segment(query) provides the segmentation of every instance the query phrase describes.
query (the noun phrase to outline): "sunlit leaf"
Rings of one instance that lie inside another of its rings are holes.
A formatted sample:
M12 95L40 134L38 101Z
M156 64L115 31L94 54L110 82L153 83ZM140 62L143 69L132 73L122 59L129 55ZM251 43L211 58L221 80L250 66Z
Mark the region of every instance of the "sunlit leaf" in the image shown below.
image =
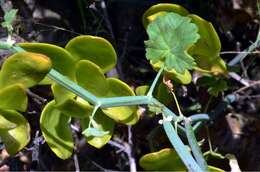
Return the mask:
M8 130L13 129L16 127L16 124L10 121L4 117L5 116L0 115L0 131Z
M144 27L146 28L148 24L152 22L154 20L159 16L161 16L167 14L167 12L173 12L178 14L184 16L188 15L189 13L186 9L181 6L176 4L165 3L162 3L154 5L147 10L145 12L142 19Z
M61 113L62 112L55 108L55 102L51 100L44 108L41 115L40 120L40 127L44 138L51 149L58 157L62 159L66 159L70 157L72 155L73 149L73 143L72 132L70 126L70 117Z
M191 19L187 17L184 17L174 13L169 13L165 15L157 17L148 27L147 30L149 36L149 40L145 41L146 49L146 55L147 59L151 60L152 63L156 63L162 60L167 70L175 69L179 73L183 74L186 70L193 69L196 64L194 60L187 52L188 48L189 48L199 39L198 30L197 26L195 24L191 23Z
M137 107L135 106L124 106L120 107L116 107L106 108L102 109L104 113L110 117L111 118L118 122L126 124L131 125L135 124L139 119L139 114L136 113ZM118 79L114 78L108 78L107 81L109 84L109 93L105 96L108 97L112 97L129 96L133 96L135 95L132 89L125 83Z
M6 110L0 109L0 115L2 120L5 119L16 125L17 126L12 129L8 130L0 130L0 136L9 154L13 155L20 151L22 149L29 143L30 139L30 126L26 119L19 113L15 111L11 110Z
M88 60L94 63L100 67L104 73L108 72L110 70L115 66L117 57L116 53L112 45L105 39L100 37L86 35L84 36L79 36L69 41L67 45L66 44L66 49L71 53L73 57L77 58L79 60Z
M15 84L20 84L27 88L35 85L39 82L44 78L51 68L51 62L49 58L47 56L40 54L25 52L19 52L9 57L4 63L1 70L0 75L0 88L1 88Z
M18 84L14 84L16 85L11 85L0 90L0 108L3 109L11 109L21 111L23 112L26 111L27 107L28 100L27 97L25 90L22 85Z
M87 60L82 60L78 62L76 69L76 79L78 84L96 96L100 97L104 97L108 92L109 90L109 86L103 73L99 66L92 62Z

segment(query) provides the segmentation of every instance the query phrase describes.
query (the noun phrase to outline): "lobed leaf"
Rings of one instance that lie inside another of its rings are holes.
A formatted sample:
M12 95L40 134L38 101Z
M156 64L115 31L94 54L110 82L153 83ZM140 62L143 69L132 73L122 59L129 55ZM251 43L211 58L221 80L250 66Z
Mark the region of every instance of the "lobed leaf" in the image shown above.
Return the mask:
M149 40L145 41L146 49L146 55L147 59L151 60L152 63L156 63L162 61L168 71L174 69L178 73L184 74L185 70L193 69L196 64L194 60L187 52L187 51L199 38L198 32L197 34L198 29L195 24L191 23L191 19L179 15L174 13L169 13L165 15L157 17L147 28L147 32L149 36Z

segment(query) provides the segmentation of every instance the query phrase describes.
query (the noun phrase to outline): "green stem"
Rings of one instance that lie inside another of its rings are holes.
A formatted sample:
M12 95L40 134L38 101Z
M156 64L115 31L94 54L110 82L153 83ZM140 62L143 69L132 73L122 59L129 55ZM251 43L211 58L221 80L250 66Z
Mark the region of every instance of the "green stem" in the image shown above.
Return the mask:
M164 67L163 65L157 74L149 90L147 94L147 96L152 97L153 92L158 81L160 77L160 76L162 73L164 69Z
M58 72L53 69L48 73L48 77L52 79L61 85L74 93L78 96L91 103L95 105L95 108L92 114L93 117L96 110L100 107L106 107L123 106L136 105L145 104L154 105L162 107L162 113L167 116L172 116L174 120L179 120L180 117L177 116L170 110L156 99L152 97L152 93L157 82L160 76L160 73L164 70L161 68L154 81L149 92L148 96L129 96L125 97L103 98L98 98L94 95L89 92ZM171 122L164 122L163 125L165 131L171 143L190 172L191 171L201 172L202 170L198 165L187 148L183 143L174 129ZM24 51L21 47L12 47L13 52L17 52ZM192 132L194 131L189 131Z
M183 114L181 110L179 105L178 100L174 92L175 91L171 91L172 94L174 98L175 103L177 107L178 112L181 118L182 116L183 118Z
M186 135L190 146L194 156L200 167L203 171L208 171L208 166L204 158L200 148L197 141L191 125L191 120L189 118L185 118L185 123Z
M94 108L90 117L90 122L89 120L88 128L90 128L92 124L94 117L94 116L96 112L100 106L101 105L96 105Z

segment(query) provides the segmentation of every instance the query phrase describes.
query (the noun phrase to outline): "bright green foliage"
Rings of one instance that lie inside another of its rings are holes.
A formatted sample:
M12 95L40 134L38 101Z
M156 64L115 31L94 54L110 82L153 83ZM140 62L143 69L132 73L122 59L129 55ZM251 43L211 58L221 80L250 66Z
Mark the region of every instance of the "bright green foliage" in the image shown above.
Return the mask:
M32 53L26 52L19 52L9 57L5 62L2 67L0 74L0 88L2 88L15 84L20 84L24 86L26 88L31 87L35 85L42 80L49 71L51 68L51 62L48 57L41 54Z
M117 79L113 78L105 78L104 74L101 73L101 71L100 67L93 63L87 60L82 60L77 64L76 73L76 79L78 83L78 84L98 97L112 97L129 96L133 96L135 95L131 88L128 85L121 81ZM135 113L133 113L137 110L135 106L131 107L125 106L123 107L117 107L102 109L105 114L116 121L119 122L127 124L133 124L137 122L139 118L139 116Z
M63 114L73 117L78 118L86 118L90 115L93 110L93 106L92 106L85 102L76 101L75 99L66 99L64 102L57 105L56 106L57 109L61 110Z
M199 78L197 82L198 84L199 85L203 87L207 87L208 88L207 91L208 91L210 95L214 96L218 96L219 93L228 89L228 86L226 80L223 79L225 78L217 77L206 76Z
M11 109L21 111L23 112L26 111L27 106L28 102L28 99L25 90L21 84L16 84L4 88L0 90L0 108L3 109Z
M70 52L73 57L77 58L77 60L87 60L91 61L96 64L102 69L103 73L105 73L112 69L115 65L117 56L113 47L106 39L99 37L92 36L86 35L88 36L79 36L75 38L68 42L67 46L66 44L66 49Z
M19 113L15 111L11 110L6 110L0 109L0 114L1 118L0 119L2 124L4 123L4 125L10 125L10 122L16 125L14 126L16 127L6 130L0 130L0 134L1 138L4 143L7 150L9 154L13 155L20 151L23 148L29 143L30 139L30 126L26 119ZM5 122L8 121L7 123Z
M70 117L61 113L62 112L55 108L55 102L51 100L45 107L42 112L40 120L40 127L43 135L45 139L49 146L52 150L58 157L62 159L66 159L68 158L72 155L73 149L73 143L72 132L70 126Z
M144 27L146 28L148 24L152 22L154 20L159 16L161 16L167 14L167 12L173 12L178 14L184 16L188 15L189 13L186 9L179 5L175 4L165 3L160 3L162 4L158 4L151 7L147 10L145 12L142 19Z
M121 107L114 107L102 109L105 114L116 121L117 122L123 123L128 125L132 125L136 123L139 119L139 117L140 117L138 113L136 113L137 107L135 106L123 106ZM108 78L107 81L109 85L110 89L106 97L114 97L129 96L133 96L135 95L131 88L125 83L118 79L114 78Z
M52 68L53 68L64 75L69 77L70 79L74 79L74 68L76 60L67 50L61 47L55 45L44 43L19 43L18 45L20 46L27 51L37 53L43 54L49 57L52 63Z
M13 29L12 24L14 20L18 10L14 9L11 9L11 10L5 13L4 18L4 22L1 23L1 25L2 27L7 29L9 31L7 32L12 32Z
M10 121L4 117L5 116L0 115L0 131L6 131L12 129L16 127L16 124Z
M187 70L192 69L196 64L191 56L186 51L199 39L199 35L197 34L198 30L195 24L191 23L191 19L179 15L175 13L169 13L165 15L157 17L152 23L148 25L147 32L149 36L149 40L145 41L146 49L146 55L147 59L151 60L152 63L155 63L159 61L163 62L167 70L175 69L179 73L183 74Z
M100 67L98 66L94 63L90 61L86 60L82 60L78 62L76 69L76 73L77 83L84 88L90 92L98 97L105 97L109 89L109 86L103 73Z
M111 138L113 134L115 123L112 119L106 116L102 111L103 110L98 110L95 115L94 117L94 121L92 123L93 127L89 128L88 129L89 123L89 118L81 119L81 125L84 130L83 133L84 134L86 138L88 143L93 146L97 148L100 148L104 146Z
M140 166L145 170L150 171L186 171L186 168L182 161L174 149L166 148L167 149L163 149L157 152L150 153L143 156L141 158L139 161Z

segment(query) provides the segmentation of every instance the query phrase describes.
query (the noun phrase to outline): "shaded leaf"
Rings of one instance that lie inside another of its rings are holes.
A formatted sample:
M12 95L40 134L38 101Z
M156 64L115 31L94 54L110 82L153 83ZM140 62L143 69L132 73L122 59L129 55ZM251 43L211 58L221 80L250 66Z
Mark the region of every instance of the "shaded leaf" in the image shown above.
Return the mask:
M100 67L104 73L108 72L110 70L115 66L117 57L116 53L112 45L105 39L100 37L86 35L84 36L80 36L76 37L68 42L66 46L66 49L71 53L73 57L77 58L77 60L88 60L94 63Z
M210 95L214 96L218 96L219 93L224 91L228 89L228 85L226 81L226 80L222 79L224 78L213 76L206 76L199 78L197 81L198 85L202 86L203 87L208 87L208 89L207 90Z
M40 127L44 138L51 149L58 157L62 159L66 159L70 157L72 155L73 149L73 143L72 132L70 126L70 117L66 115L63 115L59 110L55 108L55 102L51 100L44 108L41 115L40 120Z
M16 124L10 121L4 117L5 116L0 115L0 131L14 129L16 126Z
M140 166L145 170L150 171L186 171L186 168L182 161L174 149L166 148L157 152L149 153L141 157L141 158L139 161Z
M1 120L5 119L10 122L15 124L16 126L15 128L7 130L0 130L0 135L3 142L9 154L13 155L20 151L22 149L29 143L30 139L30 126L27 120L19 113L15 111L11 110L6 110L0 109L0 112Z
M4 63L1 70L0 75L0 88L1 88L15 84L20 84L24 86L26 88L34 86L44 78L51 68L51 62L49 58L47 56L40 54L25 52L19 52L9 57Z
M156 63L162 60L167 70L175 69L179 73L183 74L187 70L192 69L196 64L191 56L187 52L188 48L189 48L199 39L199 35L197 33L198 29L195 24L191 23L191 19L179 15L174 13L169 13L165 15L157 17L148 27L147 30L149 36L149 40L145 41L146 49L146 55L147 59L151 60L152 63Z
M93 146L97 148L100 148L104 146L111 138L113 134L115 122L104 114L99 108L96 113L94 117L93 126L95 130L98 130L98 132L96 132L91 129L88 130L87 133L82 133L84 134L86 138L88 143ZM84 131L88 128L89 122L89 118L85 118L80 120L81 122L81 126ZM89 131L90 130L92 130L92 131ZM92 136L95 135L97 136Z
M28 99L25 90L22 85L18 84L16 84L4 88L0 90L0 108L3 109L9 109L21 111L23 112L26 111L28 102Z

